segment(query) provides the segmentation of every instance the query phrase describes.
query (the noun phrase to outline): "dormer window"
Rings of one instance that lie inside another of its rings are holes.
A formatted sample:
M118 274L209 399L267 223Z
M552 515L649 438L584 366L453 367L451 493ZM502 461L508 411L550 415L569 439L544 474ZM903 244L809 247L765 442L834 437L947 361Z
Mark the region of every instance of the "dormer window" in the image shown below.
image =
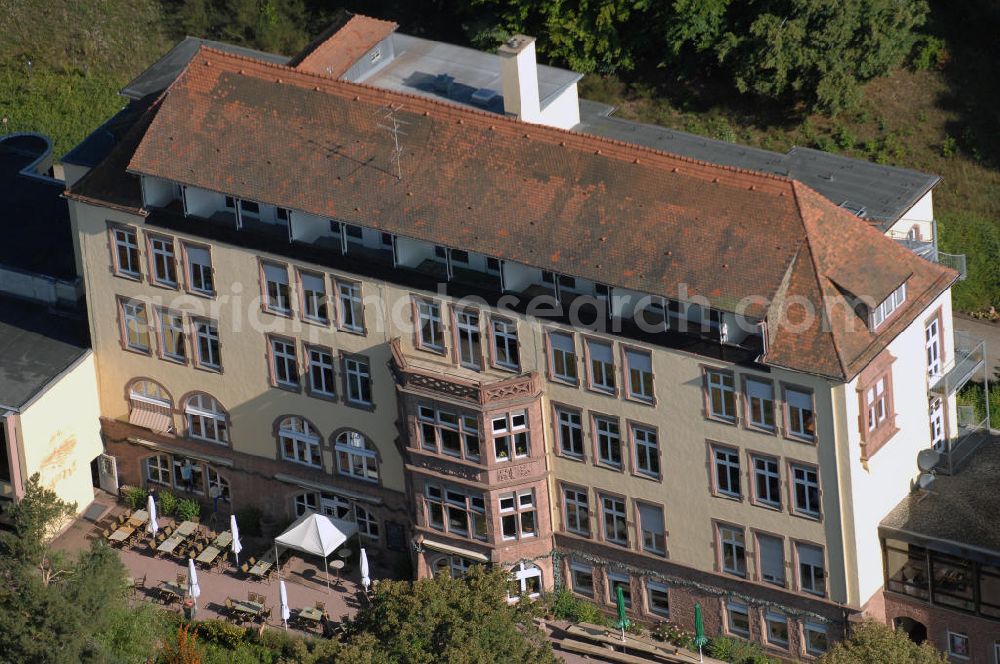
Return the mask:
M876 329L896 311L905 302L906 294L906 284L904 282L884 300L876 307L872 311L871 329Z
M257 217L260 215L260 207L258 203L246 200L240 200L239 205L241 214L246 216Z

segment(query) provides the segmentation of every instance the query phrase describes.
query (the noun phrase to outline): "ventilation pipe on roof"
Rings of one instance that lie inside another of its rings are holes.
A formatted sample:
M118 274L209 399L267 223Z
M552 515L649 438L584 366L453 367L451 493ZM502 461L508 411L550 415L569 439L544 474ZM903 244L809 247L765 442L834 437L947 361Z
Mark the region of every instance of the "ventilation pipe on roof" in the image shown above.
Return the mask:
M509 115L513 115L526 122L542 123L534 38L519 34L512 37L497 50L501 60L501 73L504 110Z

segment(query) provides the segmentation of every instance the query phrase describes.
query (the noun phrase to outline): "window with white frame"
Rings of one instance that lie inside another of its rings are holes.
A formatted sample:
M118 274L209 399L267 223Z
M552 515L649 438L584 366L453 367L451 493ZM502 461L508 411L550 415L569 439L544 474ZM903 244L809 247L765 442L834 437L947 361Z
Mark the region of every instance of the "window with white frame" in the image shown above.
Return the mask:
M969 638L967 634L954 632L948 630L948 652L949 656L965 659L970 658Z
M770 457L755 455L751 457L753 463L755 499L757 503L780 509L781 503L780 468L778 459Z
M628 349L625 353L627 375L628 379L628 396L634 399L649 402L653 401L654 392L652 360L650 352L633 349Z
M158 309L159 327L159 339L160 351L165 358L180 362L186 362L187 358L186 332L182 315L166 309Z
M731 600L726 602L727 624L727 628L730 633L748 638L750 634L750 625L749 608L747 604Z
M601 416L595 416L593 420L598 450L598 459L601 464L618 469L622 468L623 462L621 437L619 424L617 419Z
M796 554L799 571L799 587L803 591L822 596L826 594L826 579L823 550L819 547L802 543L796 543Z
M647 580L646 585L648 610L652 613L663 618L669 618L669 599L668 586L664 583Z
M347 388L347 399L349 403L361 405L372 405L372 389L370 369L368 360L355 356L351 356L344 359L345 376Z
M559 332L549 332L548 337L550 348L551 377L555 380L573 384L577 384L578 376L575 343L573 335Z
M491 322L493 349L493 358L496 365L511 370L519 370L520 364L517 325L515 321L492 317Z
M459 579L465 576L471 567L475 563L463 557L455 555L443 555L435 559L433 566L433 575L436 577L445 573L455 579Z
M621 497L601 495L600 497L604 530L604 539L609 542L628 547L628 524L626 506L626 500Z
M322 467L321 437L304 418L293 416L283 419L279 426L278 435L283 459L309 466Z
M592 597L594 596L594 585L593 566L582 563L573 561L570 564L570 569L571 587L574 592Z
M610 393L614 393L616 388L615 370L612 344L589 339L586 340L589 362L589 384L591 388Z
M803 631L806 648L809 653L815 655L820 655L827 652L829 643L826 626L820 624L806 621L803 626Z
M555 408L559 442L559 448L562 454L569 456L580 458L584 457L584 445L581 412L561 407Z
M184 245L184 249L187 259L188 286L191 291L205 295L213 295L215 291L214 286L214 274L212 266L211 255L209 249L200 246Z
M455 314L456 333L458 346L458 357L460 365L477 370L482 369L482 349L481 336L478 312L471 310L457 310Z
M326 287L326 281L323 275L307 272L300 272L300 282L302 290L302 304L303 308L302 315L308 320L326 325L329 321L329 314Z
M502 538L506 540L519 539L534 537L537 533L536 505L534 490L529 490L500 495L498 500L501 519Z
M772 432L775 428L774 401L774 387L772 382L748 377L746 381L747 411L748 422L751 426Z
M426 300L418 300L416 304L418 319L418 345L422 348L441 353L444 349L444 336L440 304L434 301Z
M906 296L906 283L904 282L876 307L872 311L872 329L876 329L898 309L905 302Z
M289 280L287 268L284 264L262 263L262 271L264 280L265 308L269 311L282 314L290 313L291 307L289 296Z
M927 365L927 373L929 378L933 380L941 375L941 319L937 315L925 325L925 346Z
M225 444L229 441L228 417L226 412L215 398L203 393L196 393L188 398L185 403L184 408L188 436L200 440L217 443Z
M608 572L607 574L609 597L609 602L613 604L617 602L617 597L618 589L621 587L625 608L632 608L631 578L629 575L616 572Z
M232 499L229 481L225 477L221 475L211 466L207 466L208 496L213 499L217 498L223 502L230 503Z
M445 530L445 524L444 491L440 485L434 484L427 484L424 488L424 501L426 521L427 525L432 528L443 531Z
M663 511L662 507L644 503L639 503L638 508L643 551L657 555L665 555L665 531Z
M147 313L145 304L134 300L119 299L122 321L123 344L130 349L145 353L149 353L150 345Z
M496 461L504 461L514 458L522 458L530 455L530 438L527 425L527 416L526 411L516 411L493 417L491 421L494 453Z
M865 405L867 417L867 427L869 432L873 431L879 427L887 418L889 414L886 388L887 380L884 376L876 380L865 392Z
M635 472L649 477L658 478L660 474L660 453L658 443L658 436L656 430L642 425L631 424L632 437L635 453Z
M218 371L221 367L220 342L217 324L213 321L199 318L193 320L197 350L196 359L199 367Z
M792 464L791 469L793 480L794 509L796 513L814 518L819 518L821 514L819 482L817 469L814 467L796 464Z
M270 341L272 366L272 380L277 386L297 389L299 386L299 378L296 347L294 341L272 337Z
M203 468L202 464L193 459L177 456L172 457L173 467L173 483L176 488L185 490L193 493L200 494L204 494L204 483Z
M339 310L340 316L339 322L341 328L349 331L364 332L364 320L363 303L361 291L361 283L338 281Z
M138 380L131 383L129 389L129 421L156 431L166 431L172 426L173 418L173 409L171 397L160 384L150 380Z
M788 424L788 435L806 441L813 441L815 437L816 426L812 392L793 388L785 388L786 413Z
M745 534L742 527L718 524L718 533L722 568L724 572L742 577L746 577L746 549Z
M137 234L135 228L115 226L112 232L114 240L115 272L120 275L136 278L141 276L140 270Z
M565 526L567 531L589 537L590 532L589 513L589 500L587 490L574 487L563 487Z
M338 470L341 474L376 483L379 479L376 449L361 433L353 430L347 430L339 434L336 439L335 448Z
M352 522L355 520L355 510L352 501L343 496L336 494L324 492L320 494L319 507L321 513L329 517Z
M169 456L165 455L157 455L146 459L146 477L147 481L169 486L171 482L171 465Z
M418 410L418 418L422 446L426 449L476 461L480 460L480 441L478 421L475 416L457 413L447 410L424 405L419 405Z
M712 446L715 469L716 492L722 495L735 498L741 498L740 454L736 450L728 447Z
M706 370L705 372L708 394L708 400L709 414L713 417L729 421L735 421L737 416L736 409L736 396L734 375L729 371Z
M152 273L151 277L154 283L172 288L177 286L177 274L176 259L173 239L168 237L150 235L149 240L152 262Z
M314 395L331 398L335 397L336 390L335 385L334 358L332 350L323 347L309 346L307 350L307 371L309 383L309 392Z
M542 580L542 572L535 564L528 562L520 562L512 570L515 586L521 596L527 596L531 598L536 598L540 596L543 587ZM508 596L508 600L517 598Z
M763 581L782 587L786 586L784 551L784 544L781 538L763 534L756 534L760 567L760 576Z
M357 526L360 534L364 537L371 539L378 539L380 534L379 524L373 513L355 503L355 513Z
M482 494L448 485L430 484L425 485L424 496L427 522L430 527L447 532L452 535L482 540L487 539L487 524L485 512L485 500Z
M787 648L789 644L789 638L788 619L785 615L773 610L767 610L765 614L766 630L766 639L768 644L774 646L781 648Z
M318 498L316 493L303 493L295 496L294 501L295 512L297 517L301 517L308 512L318 512Z

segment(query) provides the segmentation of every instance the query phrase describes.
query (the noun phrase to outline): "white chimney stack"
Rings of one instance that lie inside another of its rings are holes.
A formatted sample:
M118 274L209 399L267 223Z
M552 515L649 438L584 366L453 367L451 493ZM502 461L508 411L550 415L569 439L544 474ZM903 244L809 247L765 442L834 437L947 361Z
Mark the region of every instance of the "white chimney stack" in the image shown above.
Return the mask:
M540 104L537 68L534 38L519 34L512 37L497 50L502 60L501 71L503 100L505 113L513 115L526 122L542 123Z

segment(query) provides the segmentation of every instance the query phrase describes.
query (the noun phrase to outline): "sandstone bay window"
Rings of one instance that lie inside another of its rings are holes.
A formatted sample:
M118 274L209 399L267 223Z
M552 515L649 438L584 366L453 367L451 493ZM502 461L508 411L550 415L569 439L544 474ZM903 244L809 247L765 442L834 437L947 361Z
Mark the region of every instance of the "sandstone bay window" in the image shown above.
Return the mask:
M622 453L622 445L619 424L617 419L601 416L594 416L593 421L597 445L598 460L600 464L621 470L623 464Z
M427 450L476 461L480 461L480 442L478 421L476 417L423 405L418 406L418 418L422 448Z
M575 343L573 335L559 332L548 332L548 338L550 357L550 379L576 385L578 380L577 365Z
M658 437L655 429L632 423L631 428L634 453L635 473L653 478L660 478L660 452L658 444Z
M526 411L516 411L502 415L493 417L491 422L494 452L496 461L505 461L510 459L527 457L530 453L530 444Z
M142 353L150 353L150 346L149 331L146 305L138 301L119 297L119 302L121 334L123 347Z
M791 437L810 442L815 441L816 427L812 391L787 387L784 392L786 415L787 434Z
M757 533L756 537L758 553L758 567L761 580L782 587L786 586L784 543L782 539L774 536Z
M461 365L467 368L478 370L482 368L482 348L479 313L471 310L456 310L455 315L455 333L457 340L457 348L458 360Z
M649 352L633 349L627 349L625 353L626 369L628 378L627 383L627 393L629 398L650 403L654 400L654 393L652 363L652 358Z
M609 603L613 604L617 602L617 596L618 588L621 588L625 607L632 608L631 577L627 574L616 572L607 573L609 597L608 596Z
M444 351L444 335L440 303L428 300L417 300L416 307L418 320L417 333L418 347L439 353Z
M646 552L661 556L666 555L665 542L665 531L663 510L660 506L643 503L638 504L639 521L642 537L642 549Z
M465 576L471 567L476 563L463 557L455 555L444 555L434 558L432 576L437 577L443 575L447 575L454 579L459 579Z
M705 388L707 392L707 413L710 417L730 422L735 422L737 417L736 404L735 380L733 372L705 369Z
M196 393L188 398L184 405L187 435L196 439L216 443L227 444L229 439L228 422L228 415L216 399L206 394Z
M141 278L137 231L132 227L127 226L111 225L111 233L113 244L113 266L115 274L134 279Z
M567 531L584 536L589 537L590 532L588 492L584 489L573 487L563 487L563 495L565 526Z
M429 527L457 536L483 540L487 539L487 524L485 510L485 500L482 494L447 485L435 484L425 484L424 496L427 523Z
M562 407L557 407L555 411L557 422L557 427L560 452L564 455L581 459L584 455L584 445L581 412Z
M151 279L155 284L175 289L177 285L177 275L176 258L173 239L168 237L156 235L147 235L149 245L151 268Z
M534 490L523 491L501 494L498 499L502 536L506 540L521 539L533 537L537 534L537 516L535 496Z
M520 362L517 329L517 325L515 321L498 318L491 318L491 331L493 350L493 362L499 367L517 371L520 367Z
M315 467L322 467L321 438L309 422L303 418L294 416L283 419L279 425L278 434L282 458L289 461Z
M746 419L749 426L767 431L774 431L775 427L774 402L774 387L772 382L749 377L745 379L746 403Z
M276 337L269 337L271 360L271 377L272 385L295 390L299 389L299 376L296 346L294 340Z
M208 319L196 318L191 321L195 330L196 364L201 368L217 371L221 370L220 342L217 322Z
M589 387L596 390L613 394L616 390L615 370L612 346L611 344L590 339L585 340L587 350L589 371L588 376Z
M355 405L366 406L372 406L372 389L370 367L367 359L360 356L344 356L344 377L346 384L347 403Z
M184 243L182 245L186 258L188 287L190 291L203 295L211 296L215 294L214 279L210 250L206 247L192 245Z
M378 482L379 477L376 451L374 447L360 432L349 430L338 434L335 445L338 473L371 482Z
M335 398L335 387L334 360L333 351L329 348L317 346L306 346L307 357L308 390L310 395L328 398Z
M286 315L291 312L291 306L289 294L289 280L287 268L284 264L267 263L262 262L261 269L264 285L264 305L266 310L275 313Z
M741 485L740 458L739 454L735 449L721 446L712 446L712 452L714 463L714 488L716 494L732 498L741 498Z
M627 547L629 546L626 500L618 496L600 495L602 515L603 531L605 541Z
M809 593L822 596L826 595L826 579L823 549L817 546L796 542L796 556L798 564L799 580L799 589Z
M364 333L364 316L361 284L357 282L342 281L338 279L337 285L339 308L339 327L345 330L360 333Z
M186 333L182 315L163 308L157 310L157 317L159 321L159 350L162 358L182 363L187 363L187 354Z
M326 287L326 281L323 275L304 271L300 271L299 276L301 291L302 316L307 320L325 325L329 322L329 314Z
M793 482L793 508L795 513L817 519L821 516L820 495L818 471L815 467L799 464L789 464Z
M777 509L781 509L780 467L777 459L771 457L752 455L751 460L753 465L754 479L754 501L758 504Z
M746 559L746 546L745 533L743 527L724 524L717 524L717 534L721 568L723 572L738 576L745 577L747 572Z

